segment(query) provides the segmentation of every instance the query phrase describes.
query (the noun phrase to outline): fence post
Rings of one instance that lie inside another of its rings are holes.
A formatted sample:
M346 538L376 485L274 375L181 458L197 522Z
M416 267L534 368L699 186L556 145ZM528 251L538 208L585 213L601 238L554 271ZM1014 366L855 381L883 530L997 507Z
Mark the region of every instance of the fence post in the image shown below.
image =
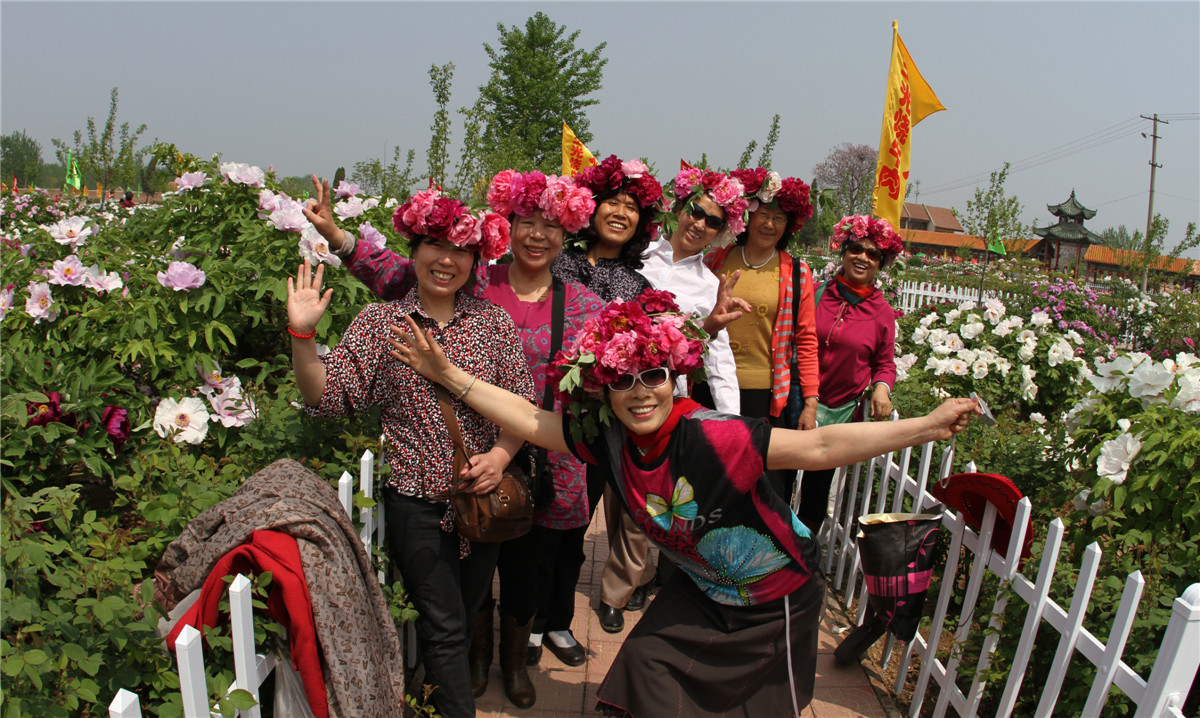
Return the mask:
M109 705L109 718L141 718L140 703L137 695L123 688L117 692L117 693Z
M261 703L259 678L254 639L252 601L252 584L245 575L239 574L232 583L229 589L230 619L235 668L235 677L237 688L248 691L257 703ZM249 718L260 718L261 714L258 704L243 713Z
M181 631L176 641L176 658L179 671L180 687L185 718L209 718L210 708L203 666L203 652L201 634L192 625L187 625Z
M1200 664L1200 583L1193 583L1173 602L1172 615L1147 684L1145 698L1139 705L1134 718L1157 717L1167 708L1180 709Z

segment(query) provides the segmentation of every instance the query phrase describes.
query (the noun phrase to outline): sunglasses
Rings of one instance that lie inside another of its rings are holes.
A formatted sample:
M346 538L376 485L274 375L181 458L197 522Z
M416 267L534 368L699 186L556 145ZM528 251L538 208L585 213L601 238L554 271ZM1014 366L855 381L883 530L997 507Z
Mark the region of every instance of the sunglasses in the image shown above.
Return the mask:
M716 230L721 230L725 223L724 219L707 213L697 205L692 205L689 211L691 218L698 221L702 219L709 228Z
M643 371L637 374L624 374L616 378L609 386L610 391L625 392L633 389L636 382L640 381L646 388L656 388L665 384L669 378L669 370L663 366Z
M852 255L863 254L869 259L878 263L882 261L883 254L878 248L866 248L862 243L856 242L850 242L845 245L845 252Z

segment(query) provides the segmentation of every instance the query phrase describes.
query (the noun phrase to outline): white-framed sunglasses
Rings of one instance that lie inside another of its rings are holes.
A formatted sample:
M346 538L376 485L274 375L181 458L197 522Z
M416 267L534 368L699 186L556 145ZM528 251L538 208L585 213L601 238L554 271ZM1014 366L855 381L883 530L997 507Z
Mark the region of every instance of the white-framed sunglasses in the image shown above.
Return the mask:
M664 385L669 379L669 371L665 366L648 369L636 374L623 374L616 378L609 386L611 391L622 392L632 390L637 382L641 382L643 386L653 389Z

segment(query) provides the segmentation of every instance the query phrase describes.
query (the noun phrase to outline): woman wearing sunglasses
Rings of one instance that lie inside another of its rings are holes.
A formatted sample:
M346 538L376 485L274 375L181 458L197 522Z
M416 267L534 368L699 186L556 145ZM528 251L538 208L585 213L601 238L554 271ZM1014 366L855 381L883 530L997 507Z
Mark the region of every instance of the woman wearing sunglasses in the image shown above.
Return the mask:
M729 324L727 329L736 362L742 412L744 416L768 418L777 425L783 425L782 417L793 383L800 383L805 408L800 417L798 428L806 430L814 427L819 387L816 338L813 320L813 277L807 264L791 256L786 250L789 240L813 214L808 185L794 177L784 178L761 167L752 170L740 169L730 173L744 184L750 212L745 230L737 235L736 245L709 252L704 261L721 277L740 272L734 295L748 302L754 309ZM772 475L780 495L790 498L795 475L780 471Z
M597 694L600 713L622 716L798 715L812 698L824 588L811 536L765 479L765 469L825 468L855 462L887 451L949 437L966 426L977 405L970 399L951 399L927 416L898 422L824 427L806 433L772 427L765 421L708 411L689 399L674 397L672 380L701 368L706 336L690 317L680 313L668 293L650 290L634 302L614 303L587 322L576 344L560 362L562 404L582 406L581 414L565 416L539 409L521 397L479 381L447 359L433 337L411 321L391 339L395 356L423 375L460 395L469 406L535 444L571 453L600 470L626 510L651 539L680 566L626 638Z
M842 264L835 276L819 288L816 300L816 329L820 370L820 398L817 421L820 426L862 420L864 398L869 405L870 417L884 421L892 412L890 393L896 377L894 358L895 313L875 284L876 277L903 249L903 242L886 220L860 215L843 217L835 226L833 239L841 254ZM827 514L829 493L834 470L804 472L799 491L798 517L815 536Z

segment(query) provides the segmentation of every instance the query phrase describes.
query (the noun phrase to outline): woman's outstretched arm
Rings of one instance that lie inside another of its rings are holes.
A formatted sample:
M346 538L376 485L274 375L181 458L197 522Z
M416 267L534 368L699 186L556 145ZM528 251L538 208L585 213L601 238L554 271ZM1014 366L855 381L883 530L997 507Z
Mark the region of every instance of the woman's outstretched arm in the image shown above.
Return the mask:
M450 362L430 333L423 331L411 317L405 317L406 327L391 326L392 335L388 339L394 349L390 353L428 379L442 385L455 396L490 421L524 440L553 451L569 452L562 428L561 414L541 409L518 395L473 377Z
M968 426L971 414L980 413L975 399L958 398L948 400L926 416L891 422L865 422L831 425L804 432L777 428L772 430L767 459L767 469L795 469L818 470L840 467L870 458L888 452L937 440L947 439Z

